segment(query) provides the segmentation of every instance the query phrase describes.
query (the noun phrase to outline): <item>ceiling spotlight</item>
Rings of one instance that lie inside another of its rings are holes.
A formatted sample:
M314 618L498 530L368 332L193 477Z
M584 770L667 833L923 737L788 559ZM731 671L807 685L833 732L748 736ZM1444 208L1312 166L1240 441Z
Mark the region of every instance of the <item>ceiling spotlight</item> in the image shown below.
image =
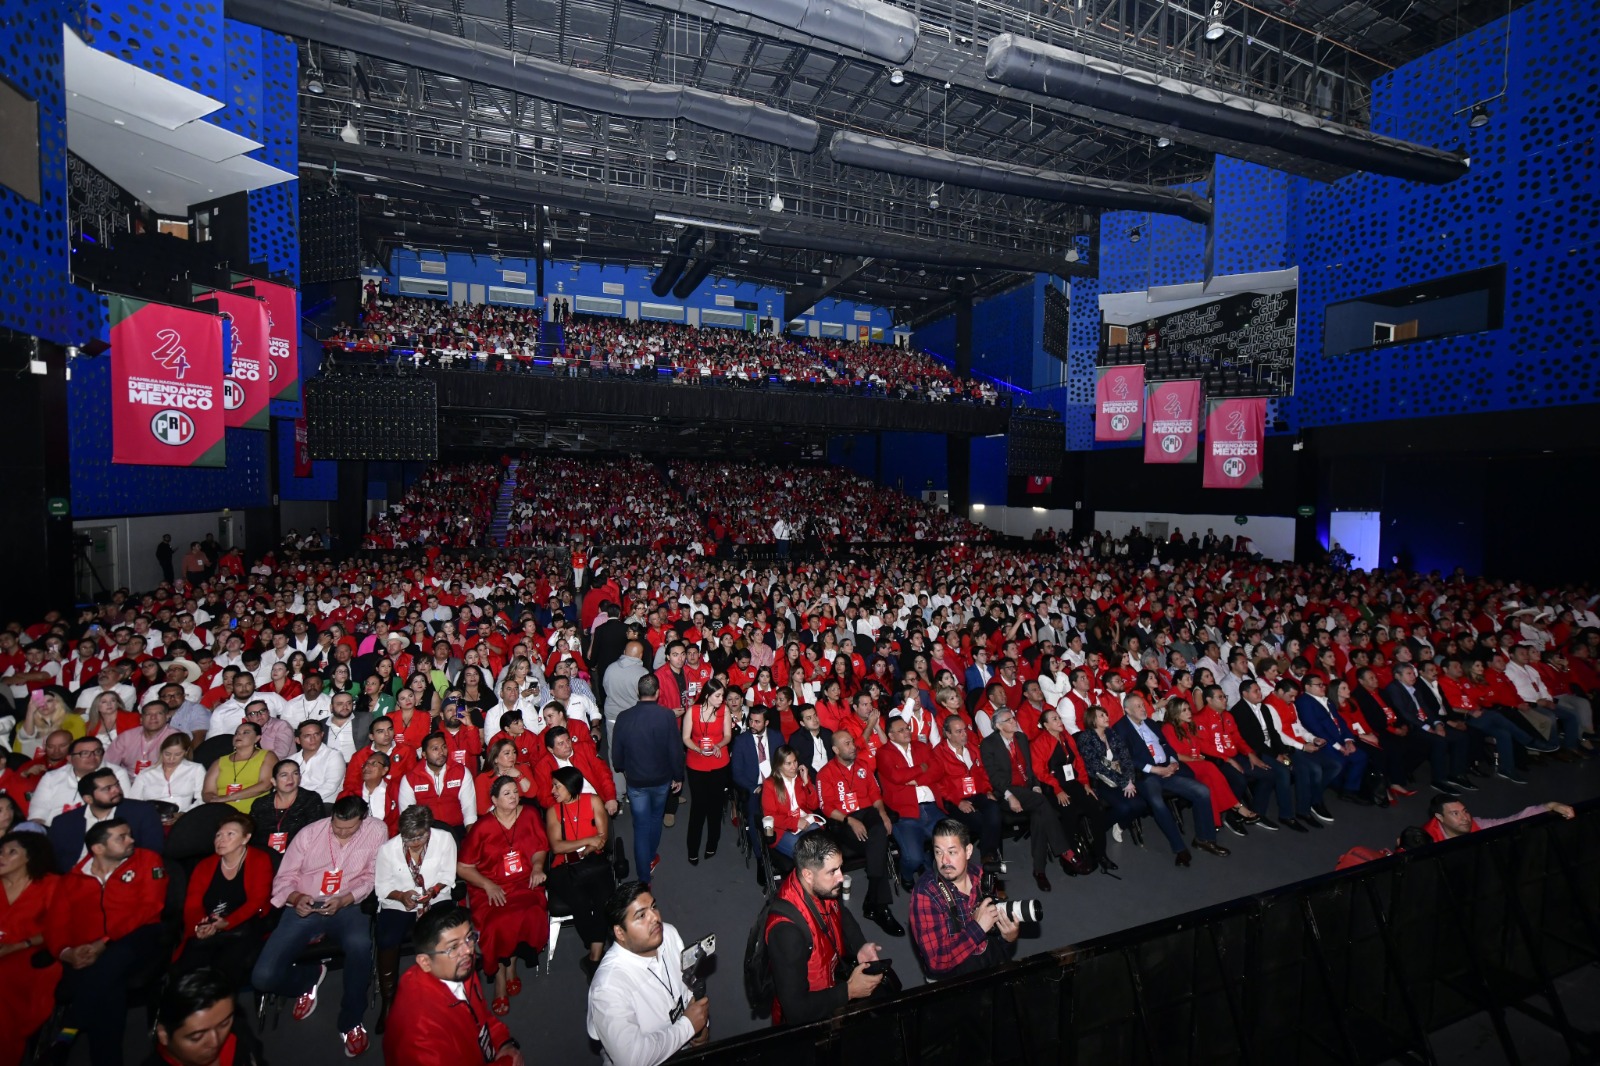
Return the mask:
M1226 28L1222 20L1222 0L1215 0L1204 36L1207 41L1216 41L1222 38L1226 32Z
M1076 247L1067 249L1065 257L1066 261L1070 263L1075 263L1079 261L1081 255Z
M478 196L473 196L470 200L471 205L475 207L479 206L481 204L481 200Z
M929 195L928 204L929 210L935 210L939 208L940 202L938 198L938 194L935 192Z
M780 213L784 211L785 207L785 202L779 193L774 192L768 204L769 210L775 213Z
M905 78L904 71L900 68L891 68L889 75L890 84L898 86L904 83Z
M1490 119L1490 113L1485 104L1479 103L1472 107L1468 124L1470 128L1481 128L1487 125Z
M360 144L360 134L358 130L348 118L346 122L339 133L340 139L346 143L353 144Z
M664 154L665 159L669 162L675 162L678 157L674 147L669 145Z
M312 67L307 74L306 88L311 93L317 95L322 95L325 91L325 86L322 80L321 72L316 67Z
M1128 239L1130 243L1136 244L1140 242L1142 238L1141 227L1135 226L1128 232Z
M1158 148L1167 148L1172 145L1172 141L1169 137L1163 136L1158 138L1157 145Z

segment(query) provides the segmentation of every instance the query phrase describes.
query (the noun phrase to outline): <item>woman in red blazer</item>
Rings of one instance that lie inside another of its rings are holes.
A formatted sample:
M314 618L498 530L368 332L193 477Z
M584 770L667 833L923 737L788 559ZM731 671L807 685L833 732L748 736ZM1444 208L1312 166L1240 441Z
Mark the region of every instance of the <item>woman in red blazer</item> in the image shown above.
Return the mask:
M245 987L265 935L264 920L269 910L274 870L270 852L249 845L255 829L253 820L241 811L224 814L214 834L214 854L200 861L191 875L185 899L182 940L174 954L173 974L177 976L206 966L219 970L230 987Z
M762 808L764 819L771 822L770 835L774 838L771 846L784 855L792 857L799 834L823 825L823 820L817 812L820 805L808 767L800 765L796 749L784 744L773 753L773 773L764 783L762 789Z

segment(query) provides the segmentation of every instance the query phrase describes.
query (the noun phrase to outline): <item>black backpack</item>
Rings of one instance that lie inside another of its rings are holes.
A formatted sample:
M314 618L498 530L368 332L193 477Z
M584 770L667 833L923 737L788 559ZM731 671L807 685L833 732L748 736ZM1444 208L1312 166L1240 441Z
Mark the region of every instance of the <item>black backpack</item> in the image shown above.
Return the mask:
M766 933L769 920L774 916L795 923L809 943L810 931L798 909L792 904L774 894L763 905L748 935L744 958L744 976L745 992L754 1018L769 1017L776 992L769 961Z

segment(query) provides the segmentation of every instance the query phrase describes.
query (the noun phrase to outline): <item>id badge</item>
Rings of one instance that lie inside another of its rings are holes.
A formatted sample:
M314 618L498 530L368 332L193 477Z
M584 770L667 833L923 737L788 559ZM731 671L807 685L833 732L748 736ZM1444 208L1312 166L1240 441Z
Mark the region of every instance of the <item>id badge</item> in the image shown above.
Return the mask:
M847 814L856 812L860 807L855 792L851 791L843 793L842 797L842 806Z
M465 765L466 757L467 752L463 749L452 751L451 755L452 761L458 765Z
M962 777L962 793L964 798L974 795L976 791L974 778L971 775Z
M137 776L152 765L151 761L147 760L138 760L135 765L134 776Z
M339 892L342 882L342 870L329 870L323 872L321 880L321 893L326 897L331 897Z
M506 852L503 861L503 872L505 876L516 876L524 873L524 860L519 851L514 849Z
M274 832L269 835L268 846L273 850L283 854L286 850L288 841L286 832Z
M225 794L231 796L241 792L243 788L242 784L238 783L231 783L226 786Z

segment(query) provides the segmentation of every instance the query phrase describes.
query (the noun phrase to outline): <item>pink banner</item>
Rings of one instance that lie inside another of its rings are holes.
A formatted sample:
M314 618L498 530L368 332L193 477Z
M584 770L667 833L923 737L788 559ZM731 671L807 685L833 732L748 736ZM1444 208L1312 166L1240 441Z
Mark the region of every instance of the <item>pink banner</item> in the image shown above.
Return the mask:
M1095 398L1095 441L1127 441L1140 439L1143 430L1144 370L1142 363L1134 365L1098 368Z
M224 405L226 424L229 428L269 429L269 372L270 317L266 303L258 298L227 290L209 290L196 295L194 302L230 321L232 345L231 360L224 384Z
M308 428L307 419L303 416L294 420L294 476L298 478L310 477L314 473L308 445Z
M300 401L298 349L299 319L299 292L291 286L235 274L232 288L250 293L264 301L269 312L268 373L271 399L295 402Z
M223 405L223 321L218 317L194 310L107 294L110 324L112 463L184 467L225 467L225 429Z
M1261 488L1263 484L1264 440L1267 400L1261 397L1250 398L1215 399L1208 402L1203 487L1231 489Z
M1200 426L1201 381L1197 379L1155 382L1149 385L1146 408L1147 425L1144 440L1144 462L1152 464L1191 464L1196 461Z

